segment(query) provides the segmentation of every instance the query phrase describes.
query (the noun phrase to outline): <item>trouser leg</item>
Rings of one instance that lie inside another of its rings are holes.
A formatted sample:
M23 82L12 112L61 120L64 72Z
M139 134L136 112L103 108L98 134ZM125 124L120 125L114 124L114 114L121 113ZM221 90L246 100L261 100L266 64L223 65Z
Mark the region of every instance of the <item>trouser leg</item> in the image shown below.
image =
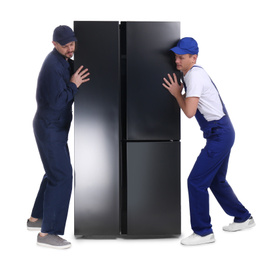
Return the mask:
M43 215L42 232L45 233L63 235L65 227L69 205L72 187L72 167L70 161L69 150L66 142L49 142L47 141L43 142L36 138L42 160L46 173L46 177L42 183L33 210L41 210L41 202L43 196Z
M250 216L250 214L246 208L242 205L236 196L228 182L227 183L226 177L228 165L229 155L225 160L215 176L211 184L210 188L218 202L225 212L229 215L235 217L235 221L238 222L243 222L247 220Z
M45 174L40 185L40 187L34 204L31 215L32 217L42 219L43 217L43 207L44 197L44 193L46 189L47 183L47 179L46 174Z
M209 213L209 197L208 190L217 171L221 164L224 159L224 157L214 159L213 157L209 156L208 151L206 146L201 152L192 170L188 179L188 187L190 207L191 225L194 232L199 235L204 236L209 234L213 232L212 230L211 219Z
M44 195L44 215L42 227L42 232L46 233L62 235L64 232L69 205L72 186L72 168L70 162L70 158L68 149L67 144L60 143L56 143L51 145L47 148L50 152L49 158L50 162L50 168L47 172L48 183Z

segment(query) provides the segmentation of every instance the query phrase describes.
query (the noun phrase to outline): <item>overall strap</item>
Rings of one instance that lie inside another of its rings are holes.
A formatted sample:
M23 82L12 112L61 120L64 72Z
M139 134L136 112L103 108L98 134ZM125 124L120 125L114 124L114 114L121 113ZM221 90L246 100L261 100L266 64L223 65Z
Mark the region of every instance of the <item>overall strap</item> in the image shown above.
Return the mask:
M187 91L187 87L185 82L183 72L181 72L181 78L183 85L185 89L185 93Z
M223 111L227 116L228 114L228 113L225 106L223 101L218 90L216 86L212 80L209 75L208 75L211 81L218 93L218 95L220 99L223 109ZM196 67L203 69L202 67L198 65L195 65L191 68ZM183 78L183 74L182 77L182 81L184 81ZM186 88L185 89L186 91Z

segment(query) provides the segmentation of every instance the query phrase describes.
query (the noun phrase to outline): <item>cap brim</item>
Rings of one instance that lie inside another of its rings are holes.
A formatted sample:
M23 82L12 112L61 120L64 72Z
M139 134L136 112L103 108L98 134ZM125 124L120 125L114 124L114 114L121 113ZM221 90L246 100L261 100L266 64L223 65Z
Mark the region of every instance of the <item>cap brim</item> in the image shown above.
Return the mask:
M170 50L179 55L181 55L188 54L188 50L184 50L178 47L173 47L175 48L171 48Z
M70 37L61 41L59 41L59 44L63 45L67 45L65 44L72 42L77 41L77 38L75 36L71 36L73 37Z
M198 51L191 51L187 49L182 49L176 46L176 47L173 48L169 50L172 51L176 54L180 55L189 54L194 55L198 55Z

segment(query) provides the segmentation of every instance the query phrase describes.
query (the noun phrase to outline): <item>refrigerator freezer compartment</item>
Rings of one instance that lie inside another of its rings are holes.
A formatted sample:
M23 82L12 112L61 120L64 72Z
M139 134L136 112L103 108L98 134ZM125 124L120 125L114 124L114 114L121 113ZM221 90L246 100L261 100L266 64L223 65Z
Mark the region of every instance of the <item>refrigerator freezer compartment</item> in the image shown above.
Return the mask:
M127 186L126 193L127 200L125 205L127 214L126 225L126 231L127 235L145 236L154 236L179 235L181 231L180 192L180 142L128 142L127 145L126 171L124 171Z

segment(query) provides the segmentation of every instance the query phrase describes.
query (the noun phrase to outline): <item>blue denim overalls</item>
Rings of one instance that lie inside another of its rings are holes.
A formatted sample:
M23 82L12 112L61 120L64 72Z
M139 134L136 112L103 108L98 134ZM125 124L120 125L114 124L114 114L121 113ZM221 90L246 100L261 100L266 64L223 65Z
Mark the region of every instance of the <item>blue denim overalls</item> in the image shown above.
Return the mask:
M207 235L213 232L209 212L209 199L208 188L210 188L219 203L225 212L229 215L235 217L234 222L245 222L250 216L250 214L246 208L239 202L232 189L226 180L227 168L231 149L234 142L235 136L234 130L231 122L223 102L221 101L223 106L223 110L225 114L220 120L207 121L198 109L195 116L203 133L204 138L207 140L206 145L202 150L188 178L188 186L190 206L191 224L194 233L203 236ZM195 65L194 67L202 68Z

